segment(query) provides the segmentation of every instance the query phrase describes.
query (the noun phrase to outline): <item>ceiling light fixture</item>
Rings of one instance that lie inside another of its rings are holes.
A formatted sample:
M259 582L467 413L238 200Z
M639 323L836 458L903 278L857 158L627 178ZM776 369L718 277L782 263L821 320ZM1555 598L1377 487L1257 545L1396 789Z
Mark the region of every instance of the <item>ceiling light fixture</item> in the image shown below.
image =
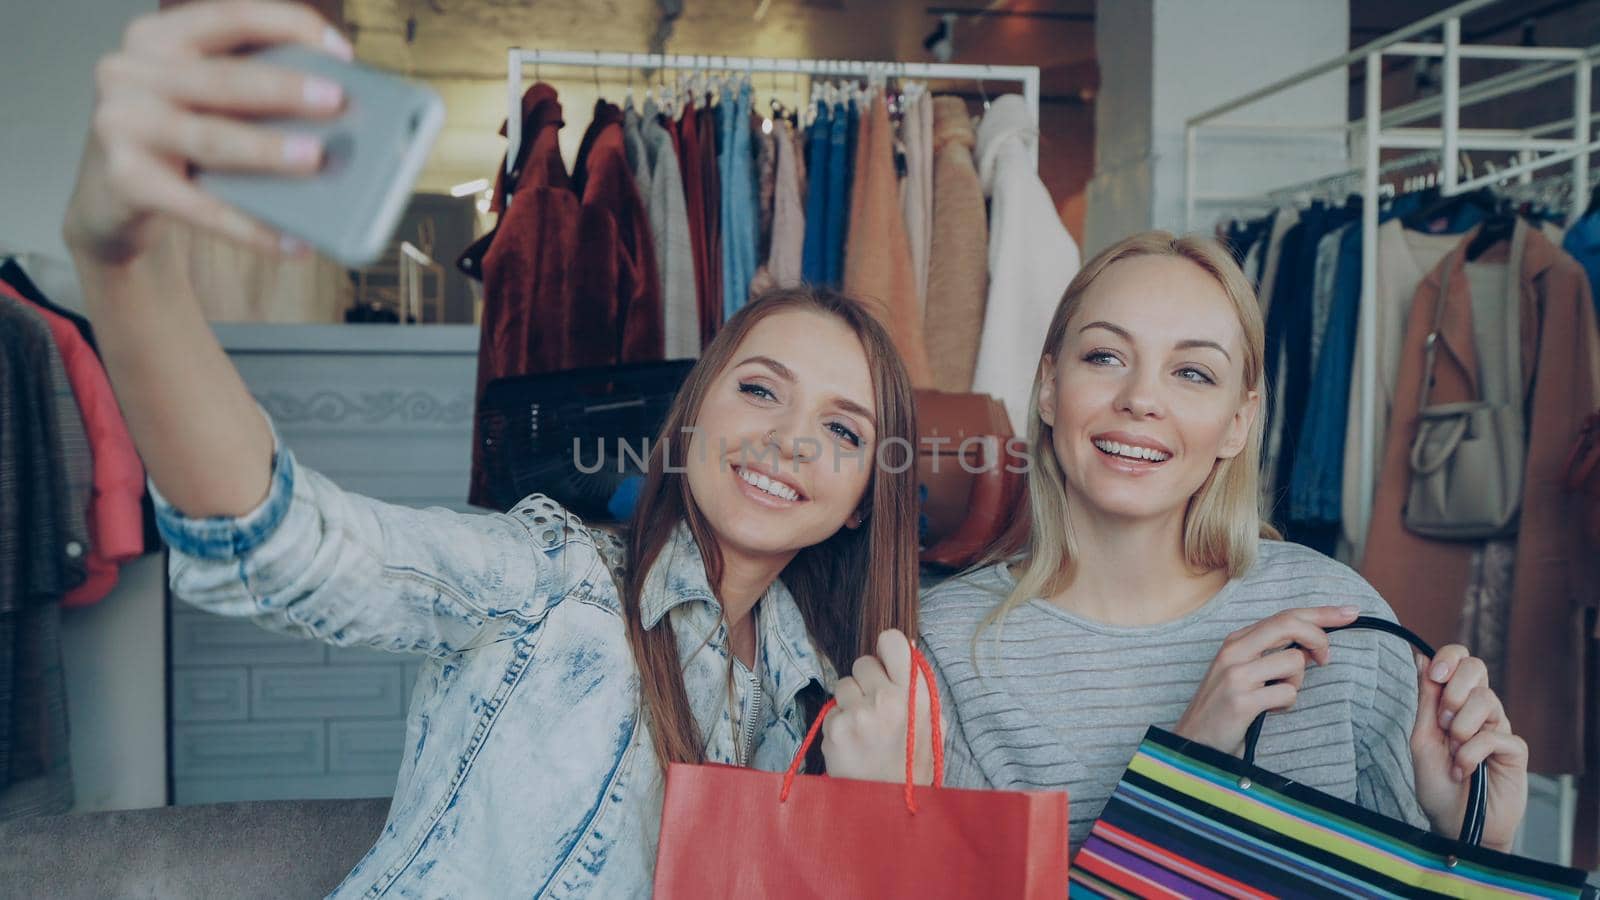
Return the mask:
M451 196L456 197L463 197L489 188L489 181L485 178L480 178L474 180L454 185L450 189Z

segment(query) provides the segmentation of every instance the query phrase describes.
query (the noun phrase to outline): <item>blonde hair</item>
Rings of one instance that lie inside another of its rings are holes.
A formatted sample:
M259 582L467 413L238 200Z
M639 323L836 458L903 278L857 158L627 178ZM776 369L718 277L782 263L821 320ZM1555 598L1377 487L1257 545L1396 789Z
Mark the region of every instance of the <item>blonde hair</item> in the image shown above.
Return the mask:
M1046 357L1055 358L1064 341L1068 324L1079 309L1086 292L1112 264L1125 259L1152 256L1187 259L1211 276L1231 300L1244 333L1244 391L1258 391L1265 406L1263 318L1253 288L1229 252L1214 239L1196 235L1178 237L1164 231L1150 231L1126 238L1088 261L1068 286L1048 328L1031 395L1027 431L1031 460L1027 475L1027 515L1019 512L984 564L1023 558L1023 570L1011 595L987 617L980 631L1028 600L1059 590L1078 554L1067 513L1066 478L1053 450L1053 430L1039 415L1039 401ZM1254 417L1244 449L1235 457L1219 460L1186 509L1183 540L1186 563L1196 571L1226 570L1232 579L1253 565L1260 537L1277 535L1260 517L1258 477L1264 430L1263 416Z

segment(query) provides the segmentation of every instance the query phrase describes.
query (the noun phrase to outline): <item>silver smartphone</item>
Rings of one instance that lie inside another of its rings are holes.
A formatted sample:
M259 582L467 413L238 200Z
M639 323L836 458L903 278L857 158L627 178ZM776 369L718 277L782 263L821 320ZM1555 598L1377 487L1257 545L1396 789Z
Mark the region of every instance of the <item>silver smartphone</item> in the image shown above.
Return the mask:
M320 136L326 153L321 171L309 176L202 171L197 177L203 188L265 223L353 269L368 265L382 256L409 201L413 187L444 119L443 103L430 88L357 63L348 63L296 45L279 45L253 54L259 61L328 78L342 85L346 106L337 117L326 119L269 119L261 121L266 127Z

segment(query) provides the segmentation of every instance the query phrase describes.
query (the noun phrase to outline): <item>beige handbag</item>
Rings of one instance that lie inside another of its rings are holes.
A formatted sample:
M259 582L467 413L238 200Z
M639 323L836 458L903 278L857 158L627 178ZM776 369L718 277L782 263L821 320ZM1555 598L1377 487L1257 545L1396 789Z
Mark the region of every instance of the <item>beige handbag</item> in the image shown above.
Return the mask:
M1433 328L1425 342L1426 357L1418 429L1410 450L1410 486L1402 517L1406 527L1416 535L1439 540L1483 540L1513 536L1517 531L1525 468L1526 438L1522 408L1519 313L1520 292L1514 292L1505 306L1506 369L1515 385L1507 402L1484 401L1481 378L1479 400L1429 405L1437 354L1441 346L1451 352L1439 334L1453 265L1446 263L1436 304ZM1515 249L1508 277L1518 278Z

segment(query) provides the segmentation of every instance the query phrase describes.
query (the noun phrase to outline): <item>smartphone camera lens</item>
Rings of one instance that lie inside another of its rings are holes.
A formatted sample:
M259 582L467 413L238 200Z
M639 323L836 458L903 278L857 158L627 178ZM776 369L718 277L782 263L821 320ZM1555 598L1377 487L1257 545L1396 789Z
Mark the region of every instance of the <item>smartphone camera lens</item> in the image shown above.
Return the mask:
M343 131L337 131L330 135L324 142L324 163L321 171L328 174L335 174L343 170L348 164L354 152L354 138L350 133Z

